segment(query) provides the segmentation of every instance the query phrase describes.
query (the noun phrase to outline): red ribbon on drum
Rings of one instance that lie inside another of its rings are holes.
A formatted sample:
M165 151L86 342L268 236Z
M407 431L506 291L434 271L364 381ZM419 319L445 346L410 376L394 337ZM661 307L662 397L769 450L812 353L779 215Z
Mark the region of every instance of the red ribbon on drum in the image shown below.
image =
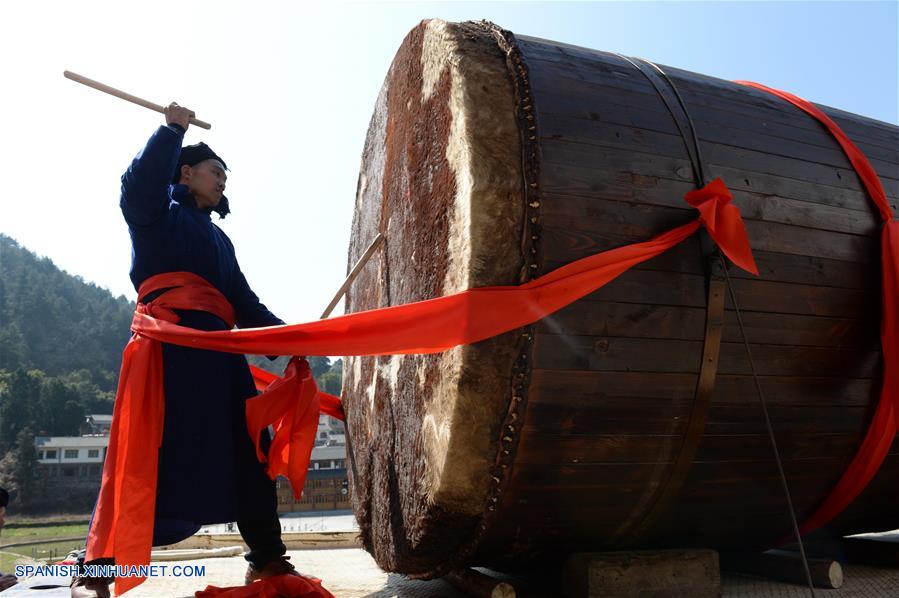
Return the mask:
M878 472L899 430L899 340L899 222L896 221L880 180L867 158L832 119L810 102L793 94L748 81L736 81L741 84L767 92L787 101L817 119L837 140L859 177L869 196L877 207L884 224L881 239L882 309L881 320L881 341L884 363L884 371L881 392L877 407L864 439L852 461L828 496L815 511L800 527L800 532L809 533L830 521L857 498Z

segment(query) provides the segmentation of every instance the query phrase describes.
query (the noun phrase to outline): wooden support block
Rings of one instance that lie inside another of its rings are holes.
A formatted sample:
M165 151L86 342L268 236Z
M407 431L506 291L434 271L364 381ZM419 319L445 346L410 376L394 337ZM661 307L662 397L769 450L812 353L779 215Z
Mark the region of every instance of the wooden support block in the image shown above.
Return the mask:
M723 555L722 560L722 568L730 571L807 586L808 582L799 552L779 550L771 550L763 553L747 553L736 555ZM808 563L813 585L820 588L837 589L843 585L843 572L839 561L827 558L809 558Z
M563 591L568 598L613 597L628 598L632 597L649 598L692 598L719 597L721 592L718 554L714 550L664 550L571 554L566 562L563 574Z
M516 598L516 590L510 583L491 577L473 569L463 568L452 572L445 577L452 585L473 598Z

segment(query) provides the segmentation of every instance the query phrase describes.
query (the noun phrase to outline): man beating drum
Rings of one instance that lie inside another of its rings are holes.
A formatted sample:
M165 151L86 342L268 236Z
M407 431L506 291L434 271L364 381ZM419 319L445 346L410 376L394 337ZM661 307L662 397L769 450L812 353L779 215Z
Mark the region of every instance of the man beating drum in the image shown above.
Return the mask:
M275 485L256 458L254 445L246 431L245 401L257 394L245 356L162 344L163 381L165 400L162 442L159 452L153 532L153 546L172 544L196 533L202 525L235 521L248 548L245 583L282 574L299 575L286 558L278 515ZM242 328L284 324L261 303L240 270L231 240L210 218L214 211L221 220L231 211L224 193L227 178L225 162L204 143L181 147L194 112L173 102L164 110L166 124L159 127L122 176L120 205L132 240L131 279L138 294L138 302L147 306L178 286L181 279L199 276L217 289L233 309L233 322L228 322L222 314L209 311L199 295L189 308L173 309L181 325L201 330L228 330L233 323ZM71 590L72 597L109 596L110 578L75 577ZM110 559L95 559L96 564L110 563Z

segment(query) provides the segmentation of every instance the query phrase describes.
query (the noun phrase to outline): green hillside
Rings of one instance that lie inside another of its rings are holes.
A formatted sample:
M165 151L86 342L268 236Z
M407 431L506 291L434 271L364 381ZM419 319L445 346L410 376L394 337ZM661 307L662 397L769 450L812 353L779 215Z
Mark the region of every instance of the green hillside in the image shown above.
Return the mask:
M37 369L54 376L77 370L87 370L104 389L111 390L119 367L121 352L129 337L129 331L134 305L122 296L115 298L107 290L60 270L50 259L39 257L7 236L0 234L0 370Z

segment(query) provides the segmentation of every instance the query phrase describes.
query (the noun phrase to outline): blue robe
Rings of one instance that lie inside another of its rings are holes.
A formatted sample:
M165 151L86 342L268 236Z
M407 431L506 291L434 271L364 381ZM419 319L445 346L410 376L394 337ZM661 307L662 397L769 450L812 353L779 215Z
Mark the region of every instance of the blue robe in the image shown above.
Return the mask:
M204 524L269 518L277 512L275 485L258 462L246 428L244 401L257 394L245 356L187 348L163 343L163 366L165 406L163 442L160 450L153 546L170 544L192 535ZM120 205L133 242L130 276L136 290L147 277L166 272L185 271L199 275L218 289L235 308L237 326L244 328L284 324L259 301L240 270L230 238L210 219L211 210L196 208L186 185L170 185L180 154L183 134L173 127L160 126L123 175ZM226 330L225 322L208 312L177 309L182 325L201 330Z

